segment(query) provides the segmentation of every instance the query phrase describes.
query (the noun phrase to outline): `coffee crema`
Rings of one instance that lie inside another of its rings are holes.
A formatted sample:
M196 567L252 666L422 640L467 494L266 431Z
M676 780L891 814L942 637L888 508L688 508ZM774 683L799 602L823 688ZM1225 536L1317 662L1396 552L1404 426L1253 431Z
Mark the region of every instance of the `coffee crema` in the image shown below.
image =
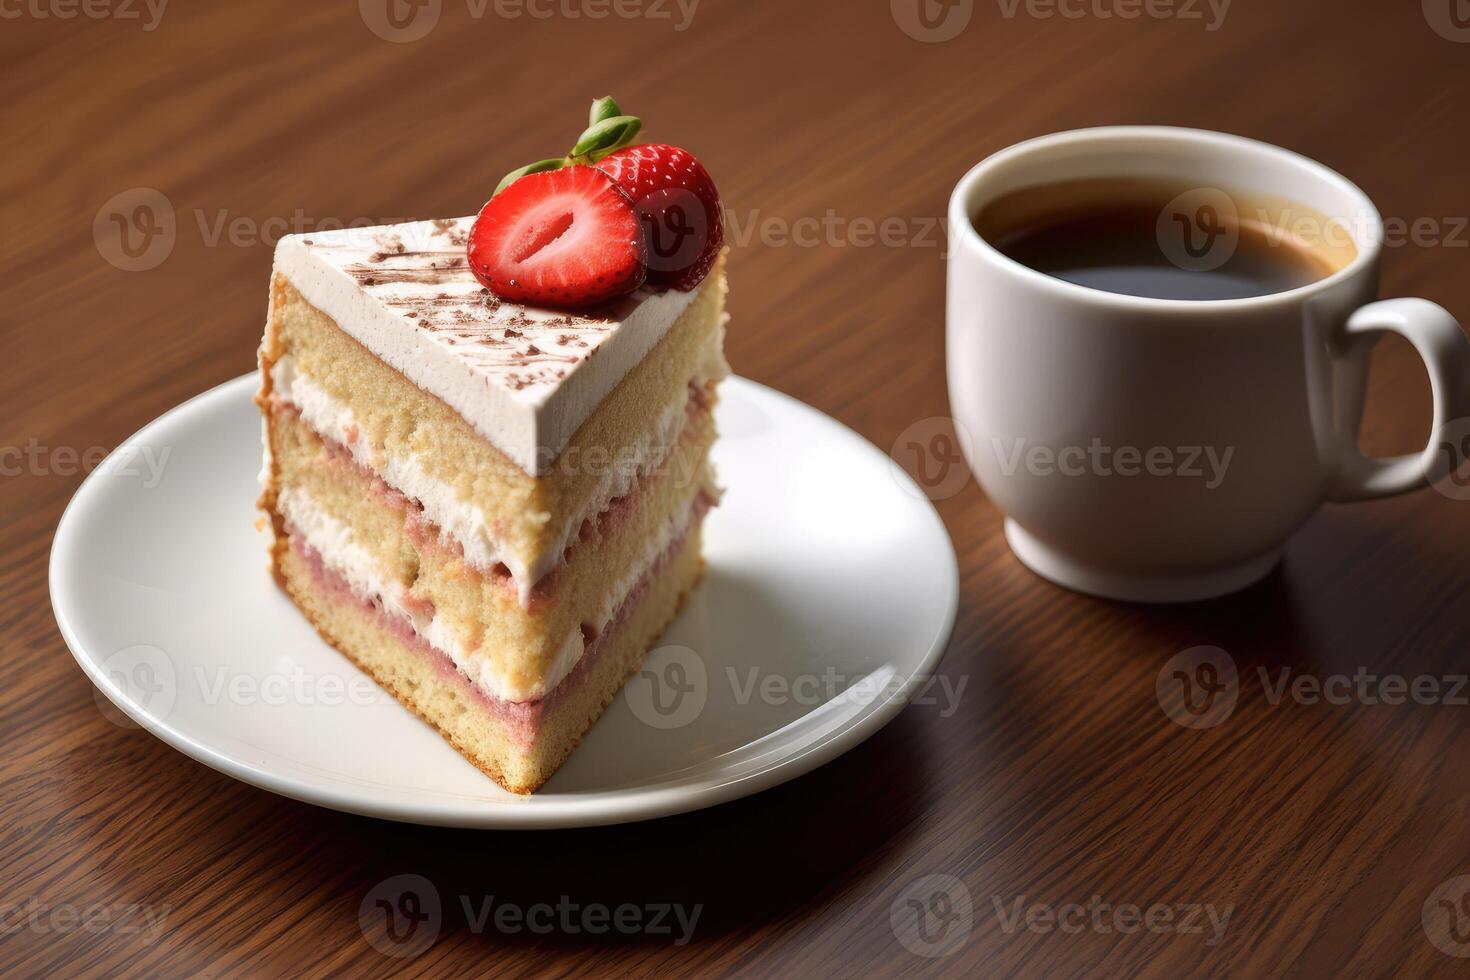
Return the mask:
M1327 278L1349 265L1359 254L1352 235L1342 223L1302 204L1268 196L1147 178L1101 178L1042 184L1012 191L983 206L972 218L977 232L1001 253L1033 270L1070 283L1112 293L1160 299L1206 301L1248 298L1284 292Z

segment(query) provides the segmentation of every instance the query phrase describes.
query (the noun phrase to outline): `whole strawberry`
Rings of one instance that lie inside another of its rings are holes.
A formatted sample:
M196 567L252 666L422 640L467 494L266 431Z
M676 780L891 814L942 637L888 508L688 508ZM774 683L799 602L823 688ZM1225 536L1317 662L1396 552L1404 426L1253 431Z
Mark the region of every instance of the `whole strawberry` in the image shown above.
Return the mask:
M723 247L724 233L719 194L708 172L692 154L681 148L664 144L646 144L616 151L596 165L629 195L643 223L648 249L648 283L683 290L693 289L706 277Z

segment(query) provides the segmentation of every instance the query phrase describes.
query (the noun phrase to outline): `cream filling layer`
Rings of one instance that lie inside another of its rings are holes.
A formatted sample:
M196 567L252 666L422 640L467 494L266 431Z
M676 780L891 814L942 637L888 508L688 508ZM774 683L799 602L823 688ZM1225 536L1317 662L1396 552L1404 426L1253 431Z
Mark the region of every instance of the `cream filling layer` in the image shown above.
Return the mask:
M420 637L450 658L457 668L488 697L515 702L537 700L552 692L585 655L586 647L580 624L571 629L537 682L530 684L516 683L498 663L462 643L455 629L439 615L425 615L404 586L384 576L372 554L355 540L351 528L326 511L302 488L291 486L281 488L276 505L293 532L301 535L307 545L320 554L323 562L342 576L359 599L380 603L385 610L410 622ZM598 634L606 629L636 586L673 542L687 533L695 517L694 499L703 487L696 485L687 505L681 505L647 545L639 561L629 573L606 589L595 627Z
M285 354L272 367L272 382L276 396L299 410L306 424L321 436L347 449L357 463L377 474L389 486L419 503L426 519L438 527L444 544L458 544L471 564L485 571L502 562L511 573L522 608L528 608L535 584L558 565L572 536L586 519L600 515L616 499L629 493L640 479L670 456L684 425L685 407L682 401L667 408L643 435L606 466L587 508L564 524L541 554L529 557L512 552L497 534L481 508L460 498L451 486L428 472L415 456L398 457L370 445L356 435L360 432L352 409L297 369L294 358ZM718 378L728 371L717 349L708 369Z

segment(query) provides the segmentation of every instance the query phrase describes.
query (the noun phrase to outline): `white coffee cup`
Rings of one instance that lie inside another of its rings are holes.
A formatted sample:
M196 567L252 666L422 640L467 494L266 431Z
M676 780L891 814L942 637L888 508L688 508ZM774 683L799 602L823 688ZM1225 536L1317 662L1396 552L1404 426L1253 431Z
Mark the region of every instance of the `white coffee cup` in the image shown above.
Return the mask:
M984 490L1003 513L1010 549L1033 571L1068 588L1111 598L1149 602L1190 601L1233 592L1265 576L1276 565L1287 538L1326 501L1352 501L1398 494L1424 486L1452 467L1436 435L1470 414L1470 343L1447 311L1423 299L1376 300L1383 224L1371 200L1349 181L1318 163L1274 146L1224 134L1165 127L1109 127L1056 134L1019 144L985 159L960 181L951 197L947 308L948 381L952 409L969 461ZM1079 286L1030 269L1000 253L977 232L972 219L983 206L1009 191L1077 179L1140 177L1294 201L1317 211L1352 236L1357 257L1332 275L1290 291L1244 299L1198 301L1143 298ZM1366 458L1356 446L1372 347L1384 331L1403 335L1424 359L1432 385L1434 437L1422 452L1390 459Z

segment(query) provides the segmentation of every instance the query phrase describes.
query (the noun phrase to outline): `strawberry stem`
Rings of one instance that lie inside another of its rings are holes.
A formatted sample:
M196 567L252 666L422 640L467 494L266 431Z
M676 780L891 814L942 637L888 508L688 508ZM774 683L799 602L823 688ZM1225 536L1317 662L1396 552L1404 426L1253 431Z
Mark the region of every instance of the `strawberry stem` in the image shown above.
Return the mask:
M610 96L595 100L592 104L589 116L589 127L605 120L623 114L616 101Z
M605 119L587 128L579 138L568 155L574 158L587 158L589 162L595 162L629 144L641 128L641 120L635 116L620 115Z
M579 165L591 165L630 145L641 129L641 118L623 114L616 101L609 96L594 101L589 112L589 124L566 156L541 160L509 172L499 183L493 196L497 195L523 176Z

